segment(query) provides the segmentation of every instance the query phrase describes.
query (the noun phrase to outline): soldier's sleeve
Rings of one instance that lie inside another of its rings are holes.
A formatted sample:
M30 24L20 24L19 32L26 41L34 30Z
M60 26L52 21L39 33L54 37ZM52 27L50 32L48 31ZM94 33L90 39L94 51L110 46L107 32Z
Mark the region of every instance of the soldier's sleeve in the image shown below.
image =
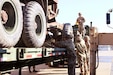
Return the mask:
M76 23L79 23L79 18L77 18Z
M81 45L79 44L81 43L76 43L77 52L83 53L83 49Z
M85 52L88 52L88 50L85 44L84 47Z
M90 43L88 43L87 52L91 51L90 50Z
M85 18L83 16L82 18L83 22L85 22Z

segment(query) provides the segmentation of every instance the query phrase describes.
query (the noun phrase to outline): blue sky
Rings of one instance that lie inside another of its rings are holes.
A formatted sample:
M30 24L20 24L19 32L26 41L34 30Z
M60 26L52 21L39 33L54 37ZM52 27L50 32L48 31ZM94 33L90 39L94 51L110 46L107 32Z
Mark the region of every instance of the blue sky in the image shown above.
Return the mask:
M58 0L58 8L60 9L59 12L59 13L56 19L58 21L56 22L62 23L66 23L68 22L72 24L73 25L75 24L76 20L76 19L78 16L78 12L81 12L83 17L85 18L86 22L85 21L84 25L90 25L91 20L93 25L94 26L98 28L98 32L105 32L103 33L109 32L113 32L113 29L109 28L106 24L106 14L109 9L113 8L113 0ZM113 20L112 16L113 18L113 13L111 13L111 22L110 26L112 26L113 28Z

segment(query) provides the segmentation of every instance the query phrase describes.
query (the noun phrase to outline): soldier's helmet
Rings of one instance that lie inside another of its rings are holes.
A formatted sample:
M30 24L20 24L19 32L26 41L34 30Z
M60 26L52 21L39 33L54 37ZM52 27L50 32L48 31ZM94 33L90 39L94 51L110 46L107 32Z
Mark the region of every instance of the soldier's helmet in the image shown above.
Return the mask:
M70 23L65 23L63 29L63 36L70 37L68 38L73 38L74 37L73 33L73 29Z

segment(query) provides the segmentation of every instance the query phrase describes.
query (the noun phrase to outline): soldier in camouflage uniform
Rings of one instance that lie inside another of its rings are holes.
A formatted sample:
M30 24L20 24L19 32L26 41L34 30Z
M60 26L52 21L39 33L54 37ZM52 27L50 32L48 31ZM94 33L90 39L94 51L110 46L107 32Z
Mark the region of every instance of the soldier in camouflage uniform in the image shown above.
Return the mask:
M90 39L88 35L87 34L84 38L85 43L87 48L87 61L88 71L90 68L90 62L89 64L90 58Z
M83 37L84 35L84 28L83 24L85 21L85 19L79 11L78 16L79 16L76 21L76 24L78 24L78 30L80 33L80 35L81 33Z
M88 71L87 73L87 63L86 59L87 53L86 55L87 49L87 48L81 34L78 33L77 36L76 41L77 39L76 44L77 52L76 50L77 58L78 62L80 66L80 73L81 71L80 75L87 75Z

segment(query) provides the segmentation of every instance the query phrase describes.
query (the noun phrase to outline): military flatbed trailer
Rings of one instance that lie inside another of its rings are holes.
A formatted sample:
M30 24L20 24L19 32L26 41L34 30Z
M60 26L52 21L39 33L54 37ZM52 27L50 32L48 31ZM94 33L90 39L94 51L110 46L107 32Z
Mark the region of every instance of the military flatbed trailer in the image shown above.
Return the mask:
M0 72L3 73L7 72L8 70L15 69L19 69L19 75L21 75L21 71L22 67L27 66L31 65L30 66L41 64L44 63L52 62L53 60L57 60L66 58L66 49L64 48L47 48L43 47L41 48L1 48L0 51Z

